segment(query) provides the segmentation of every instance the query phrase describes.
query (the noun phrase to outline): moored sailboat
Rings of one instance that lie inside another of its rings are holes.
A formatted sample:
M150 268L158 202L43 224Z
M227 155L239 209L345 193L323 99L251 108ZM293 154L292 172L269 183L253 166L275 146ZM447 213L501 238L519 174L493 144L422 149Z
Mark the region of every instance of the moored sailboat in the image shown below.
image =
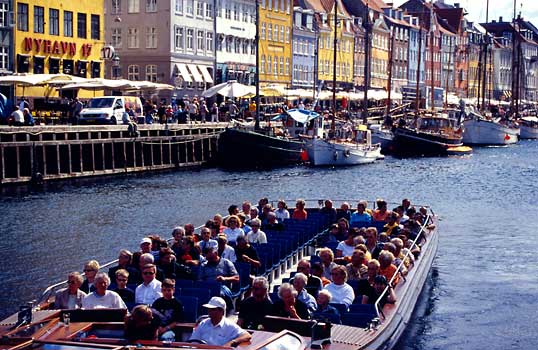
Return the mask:
M523 117L519 120L520 128L520 138L523 139L538 139L538 117L534 116L529 116L527 117Z
M487 119L477 113L471 112L469 116L463 123L464 127L463 136L463 143L474 145L507 145L517 143L520 135L520 129L518 125L509 121L503 123L497 120Z

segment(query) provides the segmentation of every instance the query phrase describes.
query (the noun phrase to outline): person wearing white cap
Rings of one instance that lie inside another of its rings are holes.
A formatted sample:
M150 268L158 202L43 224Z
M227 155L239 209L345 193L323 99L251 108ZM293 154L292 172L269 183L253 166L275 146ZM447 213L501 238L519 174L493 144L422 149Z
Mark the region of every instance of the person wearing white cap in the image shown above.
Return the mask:
M240 343L249 341L251 339L251 335L246 331L233 322L228 320L224 316L226 312L226 304L223 298L217 297L212 297L208 303L203 305L208 311L209 318L202 321L196 328L192 334L190 340L199 340L211 345L237 347Z

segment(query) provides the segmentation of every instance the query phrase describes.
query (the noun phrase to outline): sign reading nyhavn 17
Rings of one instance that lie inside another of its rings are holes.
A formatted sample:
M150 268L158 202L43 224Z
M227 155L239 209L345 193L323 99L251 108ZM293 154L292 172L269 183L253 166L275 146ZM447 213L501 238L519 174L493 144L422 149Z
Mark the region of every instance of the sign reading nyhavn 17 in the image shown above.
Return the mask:
M50 54L57 54L62 55L66 54L71 55L76 55L77 47L76 43L71 42L59 41L55 41L43 39L30 38L26 37L28 38L24 38L24 48L26 52L32 51L33 48L37 53ZM92 46L91 44L82 44L81 49L81 54L84 58L91 54Z

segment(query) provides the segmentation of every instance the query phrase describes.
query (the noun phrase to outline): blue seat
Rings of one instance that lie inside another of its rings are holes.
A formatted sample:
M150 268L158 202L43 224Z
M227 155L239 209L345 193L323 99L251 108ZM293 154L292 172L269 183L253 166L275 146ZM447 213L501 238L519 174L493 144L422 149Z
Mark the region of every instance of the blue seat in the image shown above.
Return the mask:
M347 282L346 283L352 287L354 291L358 291L357 290L359 284L359 280L347 280Z
M342 324L351 326L364 328L368 326L368 324L372 319L373 318L372 314L364 313L345 313L341 315L342 323Z
M210 290L208 289L197 287L199 288L181 288L179 294L181 296L190 296L198 298L199 306L201 309L201 305L205 304L209 301L211 297ZM219 293L220 295L220 290Z
M274 285L273 288L273 292L271 293L277 293L280 286L281 285Z
M334 324L341 324L341 316L339 315L326 313L322 313L314 312L312 315L312 319L316 320L320 322L326 322L328 321Z
M222 283L217 281L197 281L195 284L195 288L198 288L207 289L210 291L210 295L211 297L216 296L220 296L221 289L222 285Z
M374 305L370 304L351 304L349 308L349 312L352 313L365 313L369 314L374 315L376 314Z
M190 296L183 296L179 295L181 296L176 296L176 299L182 303L184 310L183 317L184 315L184 321L187 322L196 322L196 321L198 317L198 298Z
M321 263L321 258L317 255L311 255L310 260L311 265L313 265L315 263Z
M353 222L350 226L353 228L359 228L370 227L371 225L371 223L367 221L359 221L357 222Z
M336 249L339 243L340 242L328 242L327 244L326 242L326 247L331 249L335 255L336 253Z
M383 228L386 223L383 221L372 221L372 226L377 228L378 234L382 232L383 230Z
M339 311L340 315L342 315L347 312L348 307L344 304L338 303L330 303L329 305L333 306L334 307Z
M194 286L194 282L193 280L177 279L176 279L175 283L176 281L175 287L176 289L181 288L193 288Z
M250 286L250 279L251 265L247 263L236 262L235 264L234 264L238 272L240 279L238 286L233 289L239 292L243 292L247 290Z

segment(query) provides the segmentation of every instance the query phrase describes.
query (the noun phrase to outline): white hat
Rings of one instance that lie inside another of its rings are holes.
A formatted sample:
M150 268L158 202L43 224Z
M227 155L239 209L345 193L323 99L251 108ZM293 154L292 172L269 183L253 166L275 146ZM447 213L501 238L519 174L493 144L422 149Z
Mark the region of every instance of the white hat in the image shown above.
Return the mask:
M212 297L208 303L203 305L203 307L208 308L221 308L224 310L226 310L226 304L224 300L220 297Z
M142 239L139 244L140 245L147 243L152 244L152 240L150 238L146 237Z

